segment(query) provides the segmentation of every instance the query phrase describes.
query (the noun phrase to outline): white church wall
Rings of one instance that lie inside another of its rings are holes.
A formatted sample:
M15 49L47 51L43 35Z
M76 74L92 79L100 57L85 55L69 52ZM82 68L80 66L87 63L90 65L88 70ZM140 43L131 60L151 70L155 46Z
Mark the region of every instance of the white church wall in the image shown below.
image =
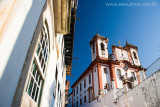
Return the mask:
M95 60L97 51L96 50L96 43L94 41L91 47L91 51L92 61L94 61ZM94 46L94 53L93 50L93 44Z
M138 80L136 71L134 69L132 70L128 70L127 73L128 77L132 77L131 73L134 72L135 74L136 80L134 80L134 85L135 87L138 83Z
M3 38L3 39L0 45L0 50L1 54L0 59L1 59L0 64L0 88L1 92L0 97L0 106L4 107L10 107L14 96L22 69L32 38L38 21L41 12L45 2L45 0L40 0L42 1L36 0L31 0L27 1L27 0L24 1L18 0L13 3L13 1L11 0L5 0L1 1L1 6L2 4L4 8L6 7L11 3L13 4L9 5L14 7L10 13L2 34Z
M98 39L97 43L98 41L97 45L98 43L98 52L99 56L104 58L108 58L108 44L105 42L99 39ZM101 51L101 43L105 44L104 45L104 50L105 48L104 52L102 49Z
M94 70L93 68L93 72L94 82L94 95L96 98L99 94L99 90L98 81L98 77L97 66Z
M102 78L103 90L105 85L106 87L106 83L110 84L108 85L111 86L110 72L108 65L104 66L101 66ZM104 68L108 69L107 70L107 73L105 73Z
M129 57L127 51L125 50L120 49L116 48L115 51L116 49L117 59L117 60L122 61L120 60L125 60L129 61Z
M130 52L131 50L131 55L135 65L140 66L141 64L139 58L138 53L136 49L132 49L131 47ZM135 52L137 57L137 61L134 57L133 52Z
M117 83L117 87L119 88L123 88L123 84L121 78L120 80L120 76L119 78L117 74L119 73L117 73L117 69L120 69L121 73L121 75L125 75L125 73L123 69L119 67L115 67L115 71Z

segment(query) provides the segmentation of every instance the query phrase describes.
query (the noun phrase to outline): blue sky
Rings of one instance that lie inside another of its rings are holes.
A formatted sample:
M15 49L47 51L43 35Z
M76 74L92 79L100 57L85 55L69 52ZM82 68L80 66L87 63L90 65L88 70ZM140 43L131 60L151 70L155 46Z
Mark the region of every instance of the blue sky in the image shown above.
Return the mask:
M111 55L111 47L114 41L116 45L118 45L118 41L121 41L121 45L124 46L126 42L127 39L129 43L136 45L137 47L138 45L138 51L142 66L146 68L152 63L159 57L160 57L160 1L156 0L79 0L78 3L77 17L81 18L79 19L81 20L76 20L75 36L74 41L73 57L79 59L73 59L73 63L74 67L72 67L72 77L67 76L67 78L70 82L71 86L72 85L91 63L91 51L89 43L92 38L97 32L98 31L100 35L107 37L109 40L109 52ZM138 3L149 3L153 2L158 4L155 6L118 6L120 7L112 6L106 6L106 3L133 3L131 2Z

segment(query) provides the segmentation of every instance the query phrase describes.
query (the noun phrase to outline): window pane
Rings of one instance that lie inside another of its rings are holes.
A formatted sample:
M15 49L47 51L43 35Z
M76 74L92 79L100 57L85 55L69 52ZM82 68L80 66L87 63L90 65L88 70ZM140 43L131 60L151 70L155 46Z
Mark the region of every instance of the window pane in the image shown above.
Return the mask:
M28 95L32 95L31 94L33 83L33 78L31 78L31 79L28 90Z
M34 83L34 88L33 88L31 97L34 99L34 97L36 89L36 83Z
M37 86L36 96L35 97L35 101L37 101L37 97L39 92L39 88Z

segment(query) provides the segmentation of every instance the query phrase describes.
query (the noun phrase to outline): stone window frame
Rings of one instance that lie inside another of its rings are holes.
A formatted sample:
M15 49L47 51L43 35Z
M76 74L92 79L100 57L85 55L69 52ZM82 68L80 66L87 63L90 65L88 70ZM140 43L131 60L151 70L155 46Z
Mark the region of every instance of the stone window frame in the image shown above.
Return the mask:
M34 54L34 58L31 64L31 67L28 82L27 80L26 92L30 97L31 99L35 101L35 103L39 105L41 100L41 96L44 82L45 74L45 72L47 68L49 56L50 48L49 33L47 20L45 20L43 27L42 26L41 31L39 36L41 36L38 38L38 42L36 46L36 50Z

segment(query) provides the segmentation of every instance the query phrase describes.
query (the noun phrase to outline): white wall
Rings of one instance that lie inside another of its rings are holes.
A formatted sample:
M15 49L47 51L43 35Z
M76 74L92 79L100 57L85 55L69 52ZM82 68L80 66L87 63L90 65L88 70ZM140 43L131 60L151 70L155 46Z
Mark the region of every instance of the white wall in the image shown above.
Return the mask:
M94 70L93 68L93 72L94 82L94 95L96 98L99 94L99 87L98 83L99 85L98 81L98 77L97 66Z
M106 83L110 84L108 85L111 86L111 82L110 73L109 66L107 65L103 66L101 66L102 78L103 89L105 88L103 87L107 84ZM107 74L104 72L104 68L107 68L108 74ZM107 92L106 89L105 91Z
M130 107L159 107L160 103L159 99L160 97L160 90L159 92L160 84L160 80L159 75L160 77L160 71L155 72L154 74L144 81L128 92L127 91L127 98L126 96L126 95L122 95L117 101L117 107L122 107L127 106L126 103L126 99L125 101L126 97L128 100L128 103Z
M38 21L41 12L45 2L45 0L40 0L42 1L36 0L16 0L12 10L10 14L9 15L8 19L4 28L3 35L0 36L4 36L0 45L0 54L1 52L0 59L1 59L0 64L0 92L0 106L3 107L10 107L14 96L15 90L16 90L19 79L22 69L32 38ZM2 0L1 3L7 6L7 3L12 1L8 1Z
M64 56L63 52L64 48L64 42L63 35L61 34L57 34L57 38L56 40L58 44L59 48L58 46L59 50L59 57L58 61L56 57L56 59L53 59L57 61L56 67L57 66L58 73L57 82L56 95L54 107L58 107L63 104L61 103L64 102L64 99L61 98L65 96L64 95L63 93L65 93L64 89L65 91L65 86L66 76L65 72L66 68L65 70L64 60ZM60 89L58 93L58 90L58 82L60 85ZM56 72L54 71L52 70L52 72ZM61 97L60 99L60 95L61 93ZM63 41L63 46L62 44ZM63 62L62 60L63 58Z
M129 61L129 59L128 52L125 50L120 49L116 48L115 51L116 49L117 59L117 60L122 61L120 60L125 60ZM123 55L122 56L122 54L123 54Z
M86 77L82 78L80 82L78 83L77 84L74 88L75 90L75 97L73 94L73 104L76 104L77 99L78 101L78 106L80 106L80 100L82 97L82 105L81 106L85 105L84 104L84 96L86 96L86 103L85 104L89 102L89 98L88 100L89 96L87 89L90 87L94 88L92 86L92 72L89 72ZM89 75L91 75L91 82L89 85ZM80 93L80 83L82 83L82 90ZM86 80L86 86L84 89L84 80ZM77 92L77 85L78 87L78 95Z
M160 90L159 92L160 84L160 80L159 75L160 77L160 71L158 71L156 72L144 81L129 91L128 90L127 94L124 94L119 97L117 98L119 99L114 100L113 96L113 92L112 90L103 97L93 101L94 102L89 103L83 106L86 107L128 107L126 106L133 107L159 107L160 103L159 99L160 97Z
M44 10L43 15L43 20L45 20L46 19L48 23L49 31L50 36L49 34L50 39L49 37L50 43L50 51L48 64L47 69L45 76L45 78L42 94L41 101L41 105L39 106L43 107L46 106L50 107L48 106L53 106L55 102L53 101L55 100L53 96L53 94L55 87L56 83L55 85L55 74L57 62L57 54L55 40L55 31L53 30L54 28L53 29L54 24L53 26L54 22L52 25L52 17L50 13L49 5L45 7L48 7Z
M117 84L118 88L123 88L123 83L121 79L119 79L119 77L117 75L117 69L120 69L121 71L121 76L125 75L126 72L122 69L124 68L118 67L115 68L116 76ZM135 74L136 80L134 81L134 85L135 87L138 83L137 75L135 71L135 69L131 69L127 70L127 76L130 77L131 77L131 72L134 72Z

